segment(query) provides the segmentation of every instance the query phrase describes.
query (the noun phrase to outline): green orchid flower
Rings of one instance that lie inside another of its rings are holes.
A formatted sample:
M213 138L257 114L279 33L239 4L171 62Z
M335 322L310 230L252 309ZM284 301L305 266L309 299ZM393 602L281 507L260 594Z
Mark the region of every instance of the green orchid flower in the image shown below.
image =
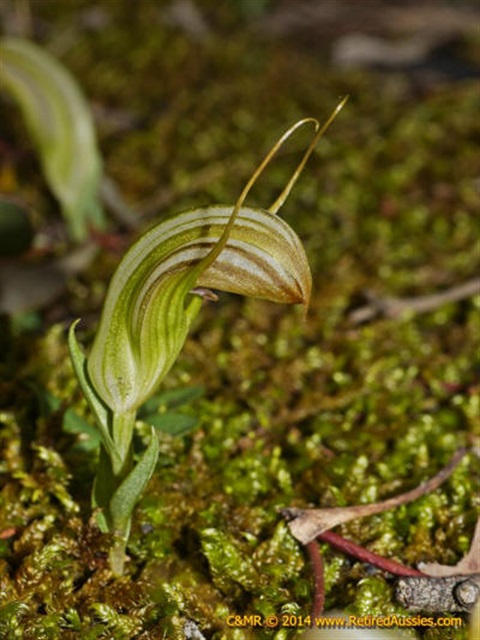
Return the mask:
M89 356L85 358L76 341L74 322L69 333L70 350L75 370L85 395L96 417L102 441L99 467L93 493L93 504L100 509L99 523L103 530L113 532L116 539L111 556L112 569L119 574L123 571L125 545L128 539L132 511L154 470L158 454L157 440L153 431L149 446L135 464L132 440L137 410L156 390L178 357L193 321L201 308L204 297L215 297L209 288L290 304L300 304L307 308L310 299L312 280L307 258L301 242L290 226L277 215L320 137L343 105L343 100L322 128L313 117L299 121L282 136L256 170L234 206L214 206L188 211L162 222L145 233L130 249L119 264L110 284L99 325ZM244 207L244 202L252 186L285 141L300 127L312 123L317 132L287 185L273 205L266 210Z
M105 303L100 324L88 361L88 373L97 392L112 411L119 413L135 410L151 395L174 363L185 341L188 331L202 304L202 296L190 293L198 286L286 303L308 303L311 287L311 276L305 252L298 238L284 221L268 212L259 209L241 208L235 218L235 224L222 242L222 251L212 264L212 249L219 242L231 216L231 208L216 206L183 213L147 232L129 251L115 273Z
M92 113L79 85L68 69L43 48L28 40L16 37L0 38L0 71L3 84L15 99L23 113L29 134L37 149L45 177L51 190L58 200L72 237L76 241L86 240L89 225L100 229L106 225L100 201L100 185L103 173L102 162L97 143Z

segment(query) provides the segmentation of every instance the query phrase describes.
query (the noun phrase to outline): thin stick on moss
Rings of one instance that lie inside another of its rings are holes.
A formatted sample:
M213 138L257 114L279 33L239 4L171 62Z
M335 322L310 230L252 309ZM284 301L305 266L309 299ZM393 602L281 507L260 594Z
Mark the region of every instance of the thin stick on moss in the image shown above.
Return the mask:
M317 509L306 509L290 508L282 509L281 512L289 522L289 527L293 536L302 543L306 545L323 533L339 525L357 519L384 512L410 502L435 490L448 478L466 454L466 449L462 448L456 451L449 462L443 469L430 479L409 491L381 502L363 505L357 505L349 507L344 507Z
M309 555L314 577L314 598L312 608L312 618L319 617L323 613L325 602L325 593L324 570L323 558L320 549L319 545L316 541L312 541L305 546Z
M394 575L403 576L423 576L425 574L418 570L407 566L379 555L331 531L328 531L321 534L317 537L318 540L327 543L338 550L359 560L362 562L370 564L382 570Z
M379 317L397 319L407 314L419 314L433 311L448 303L456 302L480 293L480 278L477 277L438 293L422 296L407 298L381 297L373 293L368 294L369 303L353 311L348 318L349 323L355 325L365 323Z

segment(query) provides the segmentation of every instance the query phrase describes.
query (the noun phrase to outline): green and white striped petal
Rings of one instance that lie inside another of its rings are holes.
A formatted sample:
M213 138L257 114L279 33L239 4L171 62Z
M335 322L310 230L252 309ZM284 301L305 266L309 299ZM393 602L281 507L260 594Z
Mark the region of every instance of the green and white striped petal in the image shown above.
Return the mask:
M308 308L311 291L311 277L309 265L301 242L289 225L277 216L261 209L241 208L227 242L216 260L198 277L197 284L203 286L280 303L301 304ZM205 210L205 222L212 225L210 233L219 233L229 220L229 210L223 207L212 207Z
M189 328L201 305L201 299L190 291L198 285L278 302L308 305L311 288L311 274L302 244L291 228L279 217L262 209L240 208L226 238L224 234L232 215L232 207L215 206L185 212L154 227L134 244L120 264L111 282L99 327L88 362L88 373L97 393L114 412L124 412L137 408L150 396L173 364L183 346ZM224 245L215 260L211 261L212 252L221 241Z

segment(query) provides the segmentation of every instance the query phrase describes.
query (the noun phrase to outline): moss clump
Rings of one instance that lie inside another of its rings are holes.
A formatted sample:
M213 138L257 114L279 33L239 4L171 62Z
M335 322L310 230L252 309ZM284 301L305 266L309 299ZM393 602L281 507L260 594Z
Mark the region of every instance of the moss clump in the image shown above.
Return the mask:
M2 381L0 385L2 464L0 574L1 593L0 630L5 638L183 638L186 619L194 622L207 639L295 638L297 629L228 628L227 615L310 613L313 580L307 560L277 513L278 506L339 506L379 500L411 488L440 469L458 446L478 444L478 296L424 315L354 327L347 322L348 313L365 288L387 295L410 296L440 290L469 278L478 270L477 191L478 88L466 80L417 95L403 76L384 79L366 73L334 71L294 43L260 40L246 27L224 38L234 21L225 9L204 4L219 32L195 47L187 35L161 21L155 3L144 3L133 13L128 3L96 3L105 19L104 28L79 29L89 2L32 2L33 17L44 25L47 44L57 45L67 23L74 36L63 57L93 99L106 107L109 119L123 109L130 125L115 132L100 121L100 135L108 171L147 219L213 201L232 202L261 155L284 127L298 117L327 114L340 94L350 93L350 103L322 143L290 202L286 215L305 241L315 277L312 307L304 325L296 311L227 296L206 308L166 387L202 384L207 393L185 410L199 417L199 426L182 437L160 434L161 460L135 516L127 577L114 580L107 569L108 540L90 522L89 494L96 461L91 436L64 431L66 409L88 421L68 360L64 330L73 317L84 316L87 338L97 316L107 278L119 256L108 248L90 271L72 280L63 299L38 315L33 333L18 321L2 324ZM470 453L445 485L431 495L394 511L343 526L340 533L380 553L413 566L421 561L457 562L470 546L478 507L478 466ZM359 614L405 613L391 598L391 580L324 547L328 606ZM252 204L269 205L274 199L299 154L293 143L253 195ZM16 178L41 204L50 200L28 161L16 167ZM22 125L13 118L8 140L20 145ZM415 633L425 640L445 637L439 630L423 628ZM466 629L448 629L452 640L465 640ZM49 221L55 212L42 206Z

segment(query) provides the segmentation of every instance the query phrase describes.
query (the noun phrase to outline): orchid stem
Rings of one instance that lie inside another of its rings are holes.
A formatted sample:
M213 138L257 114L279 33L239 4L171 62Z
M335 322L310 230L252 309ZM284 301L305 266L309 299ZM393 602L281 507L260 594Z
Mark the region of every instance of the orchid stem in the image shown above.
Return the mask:
M136 414L136 410L127 412L113 414L113 421L112 434L116 449L119 455L118 461L112 459L112 465L114 474L116 478L122 480L128 473L132 465L132 441L135 424Z
M115 539L109 553L109 559L110 567L113 573L118 576L122 576L124 572L124 568L126 555L126 547L127 545L130 527L130 521L128 524L127 530L122 533L117 531L114 532Z
M137 410L122 413L114 412L112 419L112 436L119 459L111 459L114 489L115 492L133 468L133 451L132 442ZM110 501L109 508L109 519L112 524L112 529L114 537L114 541L109 555L111 568L113 573L120 576L123 574L124 568L126 549L131 527L131 518L125 519L125 515L116 513Z

